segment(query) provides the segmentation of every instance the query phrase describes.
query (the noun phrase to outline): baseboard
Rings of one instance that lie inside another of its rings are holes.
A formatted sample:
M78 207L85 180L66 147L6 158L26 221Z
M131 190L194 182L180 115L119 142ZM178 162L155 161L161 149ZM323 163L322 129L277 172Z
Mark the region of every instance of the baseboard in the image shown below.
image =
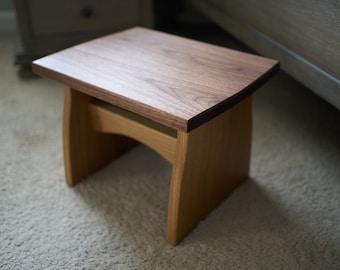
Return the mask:
M6 10L4 11L0 11L0 34L5 33L15 33L17 30L15 14L16 13L12 10Z

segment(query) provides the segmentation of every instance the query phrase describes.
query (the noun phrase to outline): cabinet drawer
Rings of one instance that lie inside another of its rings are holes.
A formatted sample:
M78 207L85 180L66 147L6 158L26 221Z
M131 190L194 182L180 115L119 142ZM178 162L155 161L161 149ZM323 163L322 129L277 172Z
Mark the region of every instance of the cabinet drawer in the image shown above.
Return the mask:
M139 24L139 0L82 0L60 1L34 0L26 1L30 16L32 34L36 36L45 36L63 34L88 33L101 31L116 30L130 27Z

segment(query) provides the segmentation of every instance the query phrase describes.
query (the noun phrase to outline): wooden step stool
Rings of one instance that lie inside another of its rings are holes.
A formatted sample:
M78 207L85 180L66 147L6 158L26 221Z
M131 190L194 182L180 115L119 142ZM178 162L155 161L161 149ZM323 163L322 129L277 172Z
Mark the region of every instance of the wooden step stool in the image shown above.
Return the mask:
M167 241L175 246L213 209L238 185L248 177L250 158L252 121L251 94L280 68L277 61L138 27L131 29L90 41L37 60L33 64L33 71L42 76L59 81L65 85L65 94L63 128L64 155L67 184L73 185L88 175L94 172L134 146L136 141L143 143L156 151L173 165L169 198L167 230Z

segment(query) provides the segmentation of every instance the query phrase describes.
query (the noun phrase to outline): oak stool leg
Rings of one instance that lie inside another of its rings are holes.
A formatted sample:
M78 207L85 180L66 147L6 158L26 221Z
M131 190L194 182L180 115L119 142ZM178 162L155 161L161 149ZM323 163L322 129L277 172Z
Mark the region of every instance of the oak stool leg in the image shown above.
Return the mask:
M110 162L113 158L117 157L127 151L135 145L135 142L123 136L101 133L94 131L91 127L88 106L91 97L87 95L65 86L64 91L64 104L63 127L63 137L64 157L66 180L69 185L74 185L85 177L94 172Z
M188 133L178 131L177 144L177 150L173 167L169 199L168 219L167 230L167 241L173 245L177 245L198 223L202 219L224 199L226 198L233 189L248 177L251 145L252 121L252 105L251 96L240 103L203 125Z

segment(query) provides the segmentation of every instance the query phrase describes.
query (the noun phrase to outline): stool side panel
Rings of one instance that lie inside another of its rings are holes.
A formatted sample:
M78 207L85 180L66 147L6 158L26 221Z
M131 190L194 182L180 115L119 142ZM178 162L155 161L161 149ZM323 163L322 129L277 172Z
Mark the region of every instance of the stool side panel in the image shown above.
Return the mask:
M135 141L133 141L128 138L114 135L95 132L91 127L90 120L88 113L88 103L91 97L69 88L65 86L64 93L64 97L63 134L64 159L65 167L66 180L69 185L74 185L90 174L96 171L107 164L113 159L121 155L137 145Z
M252 120L251 97L248 98L206 124L189 133L179 132L178 137L176 158L173 169L169 199L168 222L167 238L169 243L173 245L177 244L207 215L220 203L241 183L248 177L250 160L251 140Z

